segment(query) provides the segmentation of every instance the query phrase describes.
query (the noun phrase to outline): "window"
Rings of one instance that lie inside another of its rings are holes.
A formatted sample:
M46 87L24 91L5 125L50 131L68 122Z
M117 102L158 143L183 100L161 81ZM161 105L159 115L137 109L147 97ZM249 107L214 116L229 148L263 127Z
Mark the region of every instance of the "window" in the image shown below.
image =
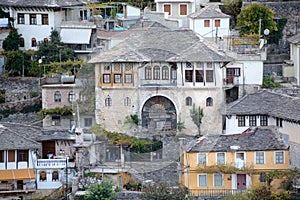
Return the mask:
M221 174L214 174L213 179L214 177L214 181L212 182L214 182L214 186L218 187L223 186L223 175Z
M87 10L80 10L80 20L87 20Z
M61 93L58 91L57 90L54 94L54 101L57 102L61 102Z
M109 97L108 96L105 100L105 106L112 106L112 99Z
M187 15L187 5L185 4L181 4L180 7L180 15Z
M198 153L198 165L205 165L203 166L207 165L207 160L206 153Z
M234 73L234 76L238 77L239 75L240 77L240 68L235 68L233 69Z
M74 102L75 100L75 92L74 91L70 91L68 95L69 102Z
M254 115L250 115L249 118L249 126L256 126L256 116Z
M21 162L24 161L22 162L28 161L28 150L18 150L17 159L20 163Z
M206 70L206 82L213 82L214 78L213 77L213 70Z
M171 78L172 80L176 80L177 78L177 71L175 67L171 67Z
M110 83L110 74L103 74L103 83Z
M217 163L216 161L217 165L225 165L225 161L226 163L225 158L225 153L223 152L221 153L217 153Z
M61 124L61 117L59 116L52 116L52 126L60 126Z
M38 180L42 181L46 181L47 180L46 176L47 178L46 173L45 171L41 171L40 174L40 179Z
M198 177L198 186L201 187L207 187L207 175L205 174L199 174Z
M275 152L275 164L284 164L284 152L282 151L278 152Z
M121 83L121 74L114 74L114 83Z
M125 74L125 83L132 83L132 74Z
M59 179L59 175L58 171L53 171L52 174L52 181L58 181Z
M105 63L104 66L104 70L106 71L110 71L111 69L111 63Z
M151 67L149 66L145 68L145 79L147 80L151 80L152 76L151 78L152 75L151 74Z
M23 37L21 37L20 40L20 47L25 47L25 41Z
M91 127L92 126L92 122L93 122L92 118L84 118L84 126L87 127Z
M162 79L164 80L168 80L169 78L169 70L168 66L163 66L162 69Z
M215 20L215 27L220 27L220 20L218 19L219 20Z
M203 70L198 70L194 71L196 72L196 82L203 82L203 76L204 78L203 74Z
M204 27L210 27L210 20L204 20Z
M42 14L42 25L48 25L48 14Z
M209 96L206 100L206 106L209 107L213 106L213 99L210 97Z
M159 80L160 78L160 67L159 66L155 66L153 70L154 71L153 74L154 77L152 78L155 80Z
M268 126L268 116L264 115L261 115L260 118L260 126Z
M30 24L32 25L36 25L37 23L37 19L36 14L30 14Z
M283 120L279 118L276 118L276 126L281 127L282 127L282 122Z
M187 97L186 100L186 106L192 106L192 98L191 97Z
M8 162L15 162L15 150L9 150L8 153Z
M0 150L0 162L3 163L4 161L4 151L2 150Z
M265 161L264 156L264 152L255 152L255 163L258 164L264 164L265 163L264 159Z
M164 12L167 12L169 16L170 14L171 16L171 6L169 4L165 4L164 7Z
M18 13L18 24L25 24L25 18L24 14Z
M37 45L36 38L32 38L31 42L31 46L34 47L38 46Z
M245 116L237 116L238 122L238 126L240 127L244 127L245 125Z
M264 172L260 173L260 181L261 183L265 183L266 181L266 174L267 173Z
M124 100L124 106L131 106L131 99L128 97L127 96Z
M193 70L185 70L185 81L188 82L193 82Z

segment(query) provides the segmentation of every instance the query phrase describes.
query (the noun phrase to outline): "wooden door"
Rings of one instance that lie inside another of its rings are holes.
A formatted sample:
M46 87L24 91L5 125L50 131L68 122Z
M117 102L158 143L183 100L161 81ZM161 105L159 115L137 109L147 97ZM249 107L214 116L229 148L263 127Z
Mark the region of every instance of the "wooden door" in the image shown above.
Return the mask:
M246 188L246 174L237 174L237 189L240 190L245 190Z
M47 159L48 158L47 156L48 154L52 154L55 155L55 141L43 141L42 144L42 157L43 159Z

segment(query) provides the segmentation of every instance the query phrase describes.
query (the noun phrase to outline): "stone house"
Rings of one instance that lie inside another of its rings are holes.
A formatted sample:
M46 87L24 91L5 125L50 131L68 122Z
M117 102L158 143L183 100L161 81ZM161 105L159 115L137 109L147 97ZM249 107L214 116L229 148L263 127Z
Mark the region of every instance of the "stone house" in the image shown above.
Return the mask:
M218 40L230 35L230 16L225 14L220 10L219 5L208 5L203 8L200 8L198 11L188 15L189 27L190 29L204 37L209 38L213 38L216 40Z
M37 50L38 41L48 41L52 30L58 30L61 34L63 42L73 48L79 57L86 59L89 59L96 49L94 47L94 43L96 40L96 26L91 22L92 18L92 12L90 8L84 7L88 2L71 0L67 1L50 1L47 3L34 0L29 1L25 0L19 1L14 1L4 0L0 2L1 7L4 12L9 13L10 17L14 19L13 26L18 30L19 34L22 34L20 49L23 50ZM80 36L81 40L75 40L74 35ZM93 3L93 1L89 1L88 3ZM59 55L59 49L57 53Z
M290 153L291 167L300 167L299 158L298 158L300 150L300 142L298 136L300 128L299 124L300 120L299 116L300 116L299 104L300 104L299 98L265 90L261 90L256 93L247 95L227 105L224 111L224 115L226 123L224 129L227 134L239 133L253 127L272 127L281 134L286 143L290 146Z
M29 194L31 194L36 191L36 175L34 171L35 167L36 154L36 150L40 148L41 145L37 142L31 139L26 137L20 133L15 133L14 130L7 128L6 126L0 125L0 138L1 136L0 145L0 198L7 196L16 197L22 196L25 197Z
M189 188L193 195L203 197L213 196L217 197L230 195L244 191L260 184L267 184L266 175L274 170L285 171L289 169L289 148L278 135L272 129L253 128L236 134L223 134L207 135L191 142L185 149L181 157L182 175L182 184ZM283 179L275 179L271 182L272 189L277 189Z
M222 67L232 60L232 59L221 52L213 50L201 42L197 36L191 31L173 31L164 27L160 24L154 22L148 27L138 29L122 42L109 50L92 59L90 63L95 64L96 96L96 123L100 125L107 130L139 135L143 132L147 132L146 136L155 135L161 132L176 131L178 122L184 123L186 128L181 132L194 135L198 133L196 125L192 121L190 113L193 106L204 108L204 116L201 128L202 134L211 133L217 133L221 130L222 118L220 114L220 109L224 100L223 86ZM139 126L132 128L126 124L126 116L137 115L139 119Z

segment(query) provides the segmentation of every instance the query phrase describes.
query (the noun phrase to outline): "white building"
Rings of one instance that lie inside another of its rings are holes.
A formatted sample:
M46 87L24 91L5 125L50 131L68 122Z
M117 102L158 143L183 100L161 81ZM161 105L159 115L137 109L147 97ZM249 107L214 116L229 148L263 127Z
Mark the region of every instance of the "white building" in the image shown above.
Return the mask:
M295 167L300 168L299 156L300 154L300 142L299 138L300 130L300 102L299 98L283 94L272 92L266 90L262 90L254 94L249 94L227 105L224 112L226 124L224 128L226 134L240 133L252 127L272 127L280 133L284 139L290 146L291 167Z
M293 73L291 73L287 75L292 75L296 84L296 85L300 86L300 34L298 34L294 36L288 39L288 40L290 43L290 58L293 68ZM287 71L286 71L287 73L289 72ZM290 68L289 66L288 68Z
M216 40L227 36L230 36L230 16L225 14L220 11L219 5L208 5L203 8L200 8L197 12L193 13L188 16L189 26L190 29L199 34L203 37L208 38L215 38Z

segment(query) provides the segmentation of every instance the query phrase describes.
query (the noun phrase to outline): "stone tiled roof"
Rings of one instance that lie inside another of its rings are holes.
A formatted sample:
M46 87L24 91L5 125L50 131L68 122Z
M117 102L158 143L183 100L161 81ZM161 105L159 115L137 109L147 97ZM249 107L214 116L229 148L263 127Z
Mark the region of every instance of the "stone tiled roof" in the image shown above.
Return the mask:
M21 7L54 7L52 8L58 7L77 6L84 5L90 3L95 3L98 1L92 0L1 0L0 2L0 6L4 6Z
M225 134L221 135L217 134L205 136L197 140L192 142L187 149L187 152L229 152L234 150L229 147L234 146L238 147L237 151L257 151L280 150L287 150L289 147L285 144L281 138L270 129L262 129L258 128L253 130L248 130L240 134Z
M295 35L290 38L288 38L288 41L294 44L299 44L300 42L300 33L296 35Z
M0 125L0 150L4 150L23 149L36 149L40 148L41 145L37 142L25 136L18 132L16 132L9 128L2 125ZM28 130L22 130L25 132Z
M220 52L211 49L202 43L199 39L192 31L186 30L170 30L163 27L151 26L151 27L134 31L122 42L111 49L93 58L89 63L110 62L147 62L151 61L154 62L164 61L168 62L175 61L180 61L184 62L188 61L201 62L224 62L231 61L232 59Z
M212 6L207 6L203 8L198 10L197 12L193 13L188 16L190 18L196 19L205 18L205 19L210 18L230 18L230 16L225 14L220 10L218 6L214 5Z
M296 97L292 97L287 95L274 93L266 90L262 90L254 94L249 94L227 105L223 113L227 115L269 115L274 117L278 117L289 121L300 122L300 98Z
M0 149L4 146L7 148L13 149L14 147L18 147L15 149L21 149L27 146L30 147L31 142L32 144L31 146L40 145L37 141L50 140L75 140L75 138L74 134L69 134L71 133L67 130L52 130L44 129L41 127L37 126L33 126L16 123L1 122L0 127L0 139L1 137L0 145ZM2 135L5 140L6 134L7 133L9 133L7 137L11 137L11 140L7 140L12 142L5 143L2 139ZM1 145L3 141L5 144ZM6 133L3 136L2 133Z

